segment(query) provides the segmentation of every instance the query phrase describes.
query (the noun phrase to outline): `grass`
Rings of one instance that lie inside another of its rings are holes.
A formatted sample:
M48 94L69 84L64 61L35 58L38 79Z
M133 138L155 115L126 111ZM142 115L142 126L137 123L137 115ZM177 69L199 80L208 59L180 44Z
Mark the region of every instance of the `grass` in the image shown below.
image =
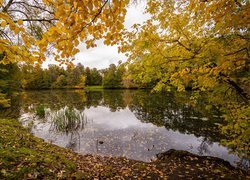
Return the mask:
M79 130L79 129L83 129L86 123L86 118L83 113L75 109L74 109L66 107L57 112L56 113L52 120L53 124L53 126L57 132L60 132L68 134L69 132L73 132Z
M45 116L45 106L43 105L38 105L35 109L35 114L40 118L44 118Z
M29 133L27 129L23 128L17 120L9 119L0 119L0 179L12 179L41 178L47 177L45 178L67 177L71 177L75 174L77 174L76 166L74 162L63 155L70 152L66 150L61 151L63 150L58 147L44 142L40 139L33 136Z
M87 90L93 90L104 89L104 87L102 86L85 86L84 89Z

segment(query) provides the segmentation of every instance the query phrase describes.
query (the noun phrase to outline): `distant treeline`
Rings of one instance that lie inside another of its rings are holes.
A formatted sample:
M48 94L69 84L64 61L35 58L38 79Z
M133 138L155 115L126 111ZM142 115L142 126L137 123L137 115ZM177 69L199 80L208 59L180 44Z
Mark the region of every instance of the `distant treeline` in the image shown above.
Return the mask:
M34 65L22 64L15 64L1 65L0 78L1 78L0 85L0 90L3 92L7 92L11 90L28 89L48 89L71 88L83 88L86 86L102 86L105 88L134 88L136 87L131 78L127 77L127 71L124 64L120 64L117 66L113 64L110 65L109 68L98 70L95 68L92 69L88 67L85 68L82 64L78 63L79 64L73 66L69 66L65 68L55 65L49 65L48 68L43 68L38 64Z

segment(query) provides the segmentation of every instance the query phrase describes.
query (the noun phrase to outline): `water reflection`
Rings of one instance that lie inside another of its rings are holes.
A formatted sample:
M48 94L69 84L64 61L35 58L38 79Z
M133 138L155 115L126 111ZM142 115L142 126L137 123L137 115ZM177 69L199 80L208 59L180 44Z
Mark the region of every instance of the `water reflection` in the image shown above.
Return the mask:
M171 94L167 95L159 94L152 94L146 91L113 90L85 91L62 91L36 91L26 92L20 95L18 106L22 109L17 113L21 114L20 121L27 126L31 126L31 130L35 135L60 146L72 149L83 154L96 154L118 156L125 156L136 160L149 161L155 158L157 153L161 153L170 149L185 150L201 155L206 155L215 156L233 162L238 161L237 157L228 154L227 148L220 145L219 142L224 137L220 134L218 126L222 121L219 117L219 113L215 111L208 112L202 108L198 109L187 103L186 96L180 94L177 99ZM42 104L45 109L45 118L36 116L36 108Z

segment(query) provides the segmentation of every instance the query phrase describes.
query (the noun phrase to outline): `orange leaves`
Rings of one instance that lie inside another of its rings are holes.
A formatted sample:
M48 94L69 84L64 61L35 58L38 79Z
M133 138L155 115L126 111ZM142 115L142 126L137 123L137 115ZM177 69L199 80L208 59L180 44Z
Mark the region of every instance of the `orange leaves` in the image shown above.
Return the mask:
M20 19L17 21L18 25L23 25L23 20Z
M101 1L85 0L80 2L78 1L69 1L66 3L60 0L53 3L53 7L55 10L55 17L59 19L59 22L55 26L51 27L49 31L43 36L43 40L40 41L39 46L41 48L43 48L51 42L55 44L54 48L55 47L60 53L61 58L69 57L72 56L78 52L74 47L79 46L79 40L85 41L87 48L96 47L95 40L99 39L104 38L106 44L114 45L119 38L120 40L119 31L124 28L122 22L124 22L124 16L126 12L125 7L129 1L112 1L109 8L107 2L108 1ZM107 37L107 33L109 34ZM111 11L110 6L112 9Z
M86 46L87 49L93 47L91 48L96 47L96 44L94 43L94 39L90 39L86 41L85 40Z
M93 5L92 0L89 0L87 4L87 6L90 12L93 11Z
M2 21L1 23L1 27L5 28L4 27L8 24L7 23L6 21Z
M0 41L1 45L0 52L5 52L6 56L2 59L2 63L6 64L16 62L28 62L32 63L37 61L43 56L39 53L38 53L36 48L35 47L36 40L35 39L29 32L29 31L25 25L21 17L10 16L8 12L7 13L3 12L0 12L0 17L1 21L0 26L1 30L3 31L5 35L0 37Z
M77 2L73 2L73 5L75 9L77 9L78 3Z
M80 53L80 50L76 48L75 47L72 51L72 55L73 53L74 55L78 53L79 51Z
M113 45L121 39L121 31L124 27L123 24L126 12L126 7L130 0L119 1L121 0L108 1L94 0L83 0L81 1L77 0L73 1L57 0L58 1L50 0L44 0L37 6L41 6L38 14L43 14L42 9L47 9L48 11L43 11L49 15L44 15L40 17L35 14L30 13L27 17L18 16L14 13L10 16L7 13L0 12L0 28L3 28L10 33L13 38L14 45L25 47L27 51L23 53L23 58L20 58L20 61L31 61L27 57L27 53L31 53L29 56L32 57L33 50L40 51L39 57L43 59L47 50L50 48L53 52L58 52L57 59L74 56L78 51L75 47L79 45L80 41L86 42L87 48L96 47L95 41L104 38L105 44ZM6 45L6 50L10 45L10 41ZM31 30L35 30L35 32L30 33ZM18 56L22 56L21 51ZM38 61L42 60L40 58L36 60ZM32 24L32 28L28 27ZM50 11L53 13L48 13Z

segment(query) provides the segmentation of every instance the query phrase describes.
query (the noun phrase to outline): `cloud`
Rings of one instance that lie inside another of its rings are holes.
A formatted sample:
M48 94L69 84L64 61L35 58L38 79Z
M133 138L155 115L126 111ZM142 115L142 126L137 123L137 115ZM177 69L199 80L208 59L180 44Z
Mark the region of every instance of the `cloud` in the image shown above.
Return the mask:
M117 46L107 46L103 44L103 40L99 40L97 43L97 47L88 49L86 49L84 44L82 42L78 47L80 51L76 56L75 55L76 59L74 62L75 64L80 63L84 65L86 67L101 69L107 68L112 63L117 65L119 60L122 60L122 62L126 62L126 55L122 53L118 53L118 51ZM131 26L136 23L141 23L150 17L149 16L148 14L143 14L146 4L145 2L139 2L138 4L134 4L130 5L127 9L127 13L124 25L129 30ZM44 62L43 67L47 67L49 63L50 64L57 64L56 62L51 60L48 60Z
M102 40L97 42L97 46L96 48L86 49L84 44L82 44L79 46L80 52L76 55L76 59L75 63L81 63L86 67L101 69L106 68L112 63L117 64L119 60L126 61L126 58L124 54L118 54L117 46L108 46L104 45Z
M150 16L149 14L145 14L144 11L146 7L146 2L144 1L142 2L138 2L137 4L133 4L131 5L127 8L127 12L125 20L125 22L124 24L127 29L130 29L132 25L138 23L142 23L146 20L150 18Z

